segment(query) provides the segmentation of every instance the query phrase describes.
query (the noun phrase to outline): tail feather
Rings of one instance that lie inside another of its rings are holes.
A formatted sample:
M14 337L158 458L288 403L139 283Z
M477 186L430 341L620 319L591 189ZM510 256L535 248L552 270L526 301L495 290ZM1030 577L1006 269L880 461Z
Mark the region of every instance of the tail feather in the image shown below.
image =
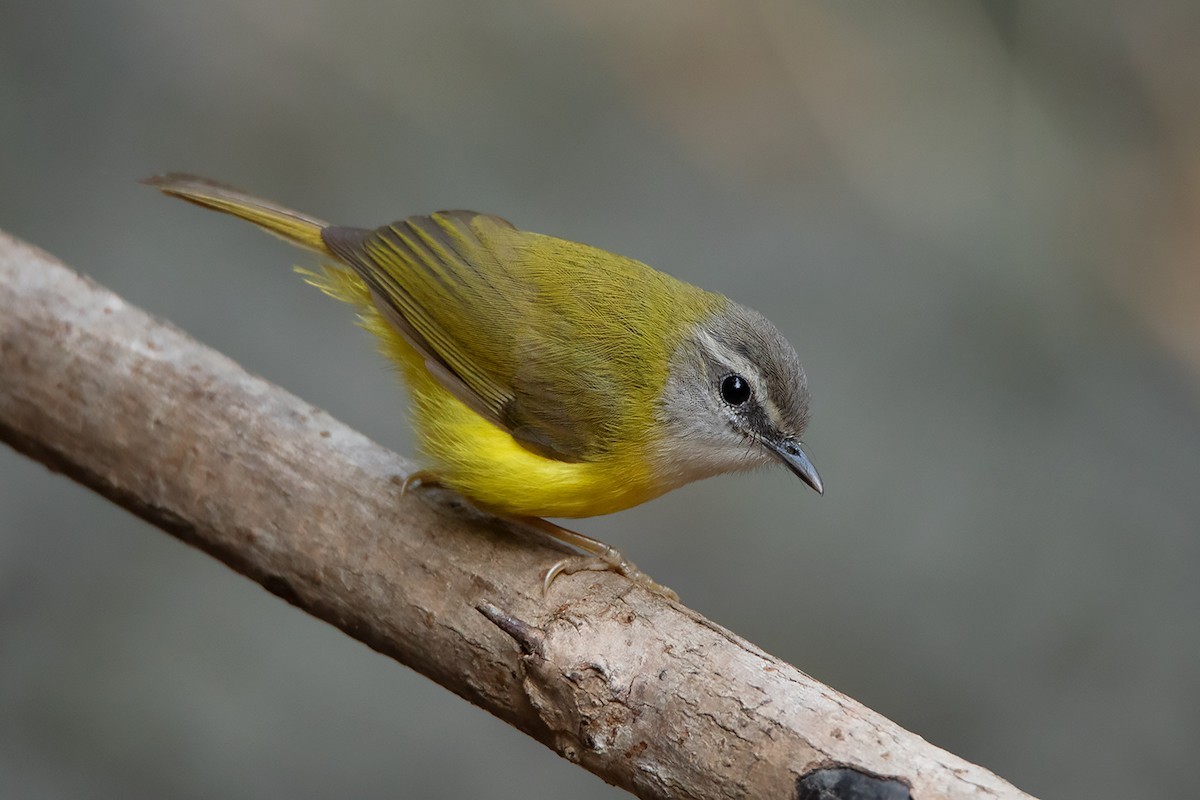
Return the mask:
M327 223L206 178L180 173L171 173L148 178L141 182L163 192L201 206L240 217L293 244L326 255L331 255L321 236L322 229L328 227Z

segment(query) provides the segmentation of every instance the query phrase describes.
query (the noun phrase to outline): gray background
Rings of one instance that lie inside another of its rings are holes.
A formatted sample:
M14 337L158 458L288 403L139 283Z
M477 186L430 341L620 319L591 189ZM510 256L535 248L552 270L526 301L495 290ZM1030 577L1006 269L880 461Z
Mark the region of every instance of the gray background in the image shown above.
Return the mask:
M819 499L783 470L716 479L580 528L618 545L702 612L928 738L1047 798L1191 796L1200 741L1200 414L1200 52L1196 3L1024 2L445 2L6 0L0 4L0 224L386 444L411 453L403 396L347 310L317 295L288 271L304 256L248 227L161 197L134 182L156 171L190 170L232 182L336 222L370 225L447 206L493 211L523 226L624 252L762 310L799 346L816 398L809 448L829 490ZM0 448L0 797L615 797L621 794L447 693L40 466Z

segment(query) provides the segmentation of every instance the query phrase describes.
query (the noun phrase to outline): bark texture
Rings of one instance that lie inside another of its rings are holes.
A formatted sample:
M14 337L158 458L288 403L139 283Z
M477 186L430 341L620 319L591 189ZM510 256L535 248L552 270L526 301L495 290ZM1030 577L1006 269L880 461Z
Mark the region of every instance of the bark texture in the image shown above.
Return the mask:
M562 554L437 490L399 491L412 464L58 263L50 256L0 233L0 439L229 565L284 599L438 682L603 778L644 798L920 798L1028 798L988 771L951 755L684 607L647 593L614 574L585 573L559 578L547 599L541 596L540 574Z

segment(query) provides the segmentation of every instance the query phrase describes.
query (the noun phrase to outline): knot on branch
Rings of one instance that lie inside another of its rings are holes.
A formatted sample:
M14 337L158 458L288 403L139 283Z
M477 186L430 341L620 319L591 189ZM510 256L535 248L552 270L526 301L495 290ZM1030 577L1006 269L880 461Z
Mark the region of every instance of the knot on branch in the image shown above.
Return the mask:
M816 769L805 774L797 782L796 800L913 800L909 787L899 780L875 776L851 767Z

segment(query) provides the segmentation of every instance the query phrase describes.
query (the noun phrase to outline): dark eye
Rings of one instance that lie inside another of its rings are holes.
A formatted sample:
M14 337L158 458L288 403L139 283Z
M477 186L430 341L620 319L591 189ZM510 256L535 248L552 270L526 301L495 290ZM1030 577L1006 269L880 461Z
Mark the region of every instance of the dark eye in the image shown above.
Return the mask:
M720 388L722 398L731 405L740 405L746 402L752 393L749 383L741 376L736 374L727 375L722 381Z

